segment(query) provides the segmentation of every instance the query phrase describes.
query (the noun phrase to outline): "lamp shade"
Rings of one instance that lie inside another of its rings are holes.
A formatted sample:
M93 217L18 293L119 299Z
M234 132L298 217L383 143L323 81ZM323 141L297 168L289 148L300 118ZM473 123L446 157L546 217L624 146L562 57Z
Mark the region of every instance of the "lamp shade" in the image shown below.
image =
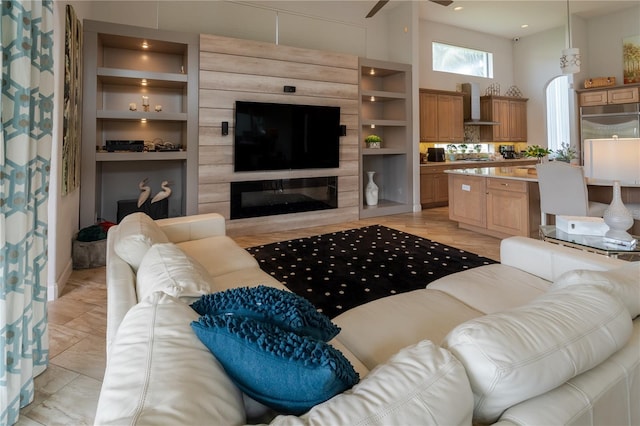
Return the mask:
M563 74L572 74L580 72L581 61L580 57L580 53L578 48L566 48L568 49L563 49L561 58L560 59L560 66Z
M596 180L612 181L617 180L624 184L640 184L640 138L608 138L606 139L587 139L584 143L584 172L586 177Z

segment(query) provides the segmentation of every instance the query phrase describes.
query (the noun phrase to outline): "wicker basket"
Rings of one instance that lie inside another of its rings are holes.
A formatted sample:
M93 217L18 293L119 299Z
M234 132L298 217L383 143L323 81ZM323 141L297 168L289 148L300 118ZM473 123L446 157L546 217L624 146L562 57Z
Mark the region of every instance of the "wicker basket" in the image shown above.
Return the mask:
M584 88L592 88L603 87L614 86L616 81L616 77L599 77L597 78L592 78L584 80Z

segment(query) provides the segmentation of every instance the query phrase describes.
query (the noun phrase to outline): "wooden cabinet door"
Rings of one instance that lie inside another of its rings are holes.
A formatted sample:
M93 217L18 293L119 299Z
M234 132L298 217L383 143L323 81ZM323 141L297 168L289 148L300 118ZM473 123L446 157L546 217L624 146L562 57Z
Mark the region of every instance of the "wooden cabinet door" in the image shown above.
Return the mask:
M526 101L520 100L509 101L509 132L510 140L512 141L527 142L527 120Z
M449 218L454 221L460 222L466 224L484 228L486 227L486 187L485 183L486 179L483 177L470 176L454 174L450 174L448 182L449 206Z
M451 142L460 142L464 141L464 121L463 100L463 96L452 96L451 105L451 114L450 118L451 132Z
M438 114L437 120L438 124L438 137L440 141L452 141L452 116L453 104L452 97L447 95L438 95L438 104L437 108Z
M421 174L420 179L420 200L421 204L429 204L435 202L435 192L432 180L432 174Z
M606 105L608 101L608 94L606 90L601 90L599 91L587 92L583 92L579 94L579 102L580 106L589 106Z
M610 104L617 104L632 103L639 102L639 88L634 87L632 88L628 88L614 89L608 90L607 95L607 102Z
M488 229L512 235L529 236L530 232L529 227L529 207L526 182L522 181L503 179L493 179L489 178L487 181L487 217L486 221Z
M438 97L436 94L420 92L420 141L434 142L438 141Z
M444 173L433 174L433 181L434 201L437 203L448 203L448 174Z
M494 116L493 120L499 122L500 124L491 127L494 129L494 141L510 141L510 135L509 131L510 127L509 115L510 109L510 104L508 100L498 99L493 101L493 108Z

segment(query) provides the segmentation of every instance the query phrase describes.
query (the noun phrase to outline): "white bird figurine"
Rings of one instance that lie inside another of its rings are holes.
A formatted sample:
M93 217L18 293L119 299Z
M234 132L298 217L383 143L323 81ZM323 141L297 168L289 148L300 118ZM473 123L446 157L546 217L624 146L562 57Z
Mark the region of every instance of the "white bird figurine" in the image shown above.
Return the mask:
M167 198L171 195L172 191L169 187L169 182L167 181L163 181L161 185L163 191L158 192L153 198L151 201L152 204Z
M139 182L139 188L141 192L139 196L137 205L139 209L145 202L146 202L149 197L151 192L151 187L147 186L148 178L146 178Z

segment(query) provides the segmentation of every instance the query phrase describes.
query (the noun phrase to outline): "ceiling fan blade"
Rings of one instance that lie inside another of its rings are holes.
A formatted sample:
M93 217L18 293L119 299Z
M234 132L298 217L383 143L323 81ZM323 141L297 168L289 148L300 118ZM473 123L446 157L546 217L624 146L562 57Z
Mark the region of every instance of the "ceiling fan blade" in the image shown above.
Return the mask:
M368 18L372 17L385 5L390 1L388 0L379 0L374 6L366 16L366 18Z
M448 6L453 3L453 0L429 0L435 3L439 4L443 6Z

